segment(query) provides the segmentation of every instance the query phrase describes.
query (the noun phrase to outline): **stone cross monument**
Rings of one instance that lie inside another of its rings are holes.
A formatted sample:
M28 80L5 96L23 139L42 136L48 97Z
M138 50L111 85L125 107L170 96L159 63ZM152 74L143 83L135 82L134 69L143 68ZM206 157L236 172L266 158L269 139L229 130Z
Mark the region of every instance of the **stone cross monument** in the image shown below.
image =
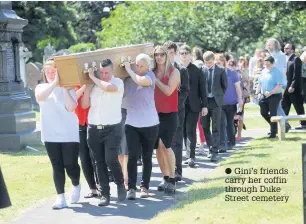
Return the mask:
M23 27L27 25L28 21L19 17L12 9L12 5L10 1L0 1L0 143L0 152L5 152L20 151L23 146L29 143L26 141L31 141L36 125L35 113L32 111L31 100L29 96L25 93L23 82L20 75L20 55L19 48L22 43L22 35Z
M22 45L19 49L20 59L20 72L21 78L24 84L24 87L27 87L27 82L26 65L27 61L32 57L32 52L30 52L27 48Z

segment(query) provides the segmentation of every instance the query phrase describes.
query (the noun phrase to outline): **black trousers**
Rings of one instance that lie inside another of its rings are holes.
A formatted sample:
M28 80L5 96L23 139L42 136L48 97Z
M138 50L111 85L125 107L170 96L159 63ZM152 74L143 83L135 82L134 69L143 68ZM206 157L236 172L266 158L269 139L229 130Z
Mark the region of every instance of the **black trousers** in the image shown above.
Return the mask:
M231 148L236 145L235 137L234 118L236 111L237 113L237 108L236 104L232 104L234 105L223 105L222 108L221 120L220 129L220 148L223 149Z
M296 91L292 93L285 93L283 96L282 103L281 101L282 107L286 115L288 115L290 111L291 105L292 103L298 115L303 115L305 114L304 105L303 107L304 101L304 99L300 92L296 92ZM301 125L306 125L306 121L300 121Z
M217 105L214 99L215 98L208 98L208 114L205 116L201 116L201 120L202 126L206 140L208 146L209 146L211 154L212 153L217 155L218 151L220 144L220 131L221 115L222 107ZM212 122L212 133L210 130L210 125Z
M88 132L87 139L88 145L92 153L95 164L97 170L97 174L98 178L101 188L103 196L109 196L110 194L108 167L111 171L114 178L114 182L118 185L122 185L124 182L122 170L120 164L118 160L118 150L120 146L121 140L121 124L119 123L117 124L104 126L88 125Z
M88 184L90 189L97 189L96 183L97 184L98 184L96 172L96 169L94 165L92 153L88 146L87 141L87 125L82 126L82 125L79 126L80 144L80 157L83 173Z
M2 173L1 168L0 166L0 209L5 208L11 206L11 202L9 196L6 186Z
M185 109L185 113L184 132L184 141L186 149L186 153L187 157L195 159L195 151L197 139L196 133L197 123L199 115L199 112L193 112L190 107L189 104L186 104Z
M142 160L143 164L142 169L142 176L141 185L142 186L149 190L149 186L152 170L152 156L155 143L158 136L159 130L159 126L157 125L149 127L144 127L140 128L134 127L130 125L125 125L125 130L127 142L129 153L127 169L128 169L128 188L136 190L137 176L137 161L141 152L142 156Z
M279 105L280 100L281 100L282 95L281 93L279 94L274 94L267 98L266 97L262 98L259 102L260 110L262 117L269 123L271 135L276 135L277 131L277 123L275 122L271 122L270 120L272 116L276 116L277 114L277 109Z
M64 185L65 187L65 169L67 174L70 178L74 186L79 185L80 177L80 167L78 163L79 149L79 143L75 142L60 143L52 142L45 142L45 146L50 160L52 165L53 171L53 177L57 193L57 194L61 194L65 192Z
M185 119L185 107L178 112L179 121L178 119L178 126L174 137L173 140L171 148L173 149L175 155L176 161L176 172L181 175L182 175L182 160L183 142L183 131Z

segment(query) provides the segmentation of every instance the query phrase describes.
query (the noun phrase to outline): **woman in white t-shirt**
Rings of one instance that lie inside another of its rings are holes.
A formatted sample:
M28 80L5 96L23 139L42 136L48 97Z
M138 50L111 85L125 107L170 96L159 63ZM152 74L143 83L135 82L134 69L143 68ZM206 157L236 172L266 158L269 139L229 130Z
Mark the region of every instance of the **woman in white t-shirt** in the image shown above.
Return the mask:
M78 202L80 195L80 168L78 163L79 145L79 138L78 119L74 112L77 105L77 98L74 89L68 89L59 86L59 78L55 64L53 59L48 59L43 67L43 76L45 83L38 85L35 90L35 97L40 106L41 134L41 139L45 146L52 165L54 182L57 193L57 198L52 207L54 209L61 209L67 206L65 198L65 170L72 181L72 189L70 203L74 203Z

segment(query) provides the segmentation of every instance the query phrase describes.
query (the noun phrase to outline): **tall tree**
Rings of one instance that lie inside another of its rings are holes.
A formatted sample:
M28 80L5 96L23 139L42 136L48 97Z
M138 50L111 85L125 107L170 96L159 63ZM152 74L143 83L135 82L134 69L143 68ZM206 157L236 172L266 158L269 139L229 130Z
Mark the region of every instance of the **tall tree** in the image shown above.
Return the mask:
M44 47L48 45L49 42L58 49L67 48L72 45L76 42L76 36L73 30L72 22L76 20L76 16L72 10L68 8L65 2L27 1L13 1L12 5L18 16L28 20L29 24L24 28L23 39L25 44L33 53L33 60L41 61L43 55L43 51Z

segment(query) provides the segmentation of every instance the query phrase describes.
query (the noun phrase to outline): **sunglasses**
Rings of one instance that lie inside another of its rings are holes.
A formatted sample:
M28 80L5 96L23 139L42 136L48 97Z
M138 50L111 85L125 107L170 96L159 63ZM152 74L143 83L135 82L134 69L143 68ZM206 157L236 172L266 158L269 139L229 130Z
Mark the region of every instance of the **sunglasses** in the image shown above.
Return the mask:
M181 52L178 54L183 55L188 55L190 53L188 52Z
M160 56L158 57L163 57L167 54L163 52L164 53L154 53L154 56L156 57Z

